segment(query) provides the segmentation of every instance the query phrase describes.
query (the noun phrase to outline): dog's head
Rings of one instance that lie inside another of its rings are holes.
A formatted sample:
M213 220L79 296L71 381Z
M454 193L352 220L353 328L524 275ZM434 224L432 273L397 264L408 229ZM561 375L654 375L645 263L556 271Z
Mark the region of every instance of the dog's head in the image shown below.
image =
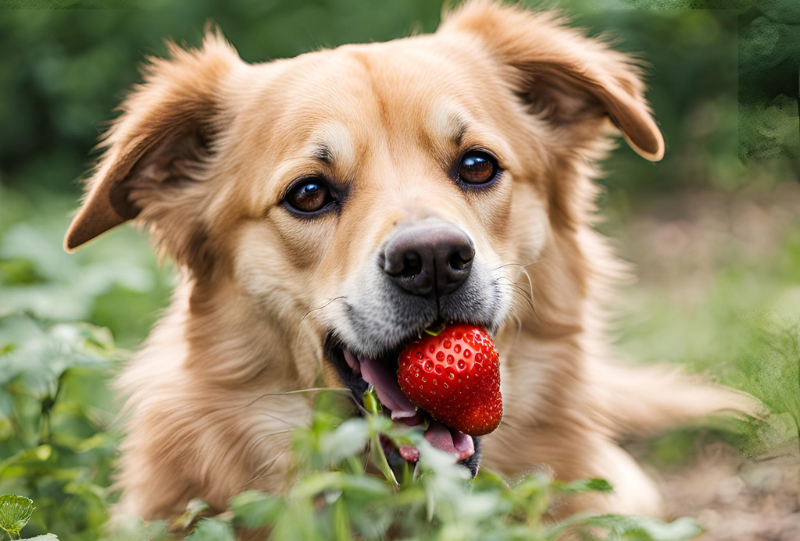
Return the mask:
M367 386L344 357L396 360L396 351L435 321L465 321L496 332L511 313L524 305L516 279L522 266L540 260L548 262L530 284L544 309L575 310L575 302L562 302L553 291L567 290L572 299L581 297L583 260L573 236L591 213L590 164L608 148L606 137L618 128L635 151L651 161L661 159L665 147L643 97L643 86L630 59L566 27L550 13L536 14L484 2L473 2L448 16L435 34L376 44L345 46L260 65L246 65L220 36L210 34L198 52L173 48L170 60L153 60L105 140L106 151L89 185L88 195L66 238L69 251L129 219L148 226L160 247L172 257L196 292L189 310L218 311L221 323L245 334L269 327L273 335L286 339L268 355L281 351L300 385L307 385L320 369L330 384L341 378L356 391ZM246 316L231 316L233 301ZM567 324L553 316L550 326Z

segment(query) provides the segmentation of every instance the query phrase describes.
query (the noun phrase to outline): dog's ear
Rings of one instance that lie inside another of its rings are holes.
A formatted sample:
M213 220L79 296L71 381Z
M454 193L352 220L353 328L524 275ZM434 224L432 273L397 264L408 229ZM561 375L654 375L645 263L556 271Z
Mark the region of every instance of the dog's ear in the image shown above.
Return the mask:
M186 50L170 43L170 59L149 59L143 71L145 81L136 87L120 108L122 113L105 135L100 146L105 150L94 173L88 181L85 199L65 238L65 248L71 251L114 227L139 216L152 203L170 204L180 197L179 192L202 168L203 162L210 154L214 136L221 121L221 86L237 64L243 64L234 50L220 35L208 30L202 49Z
M664 153L664 139L650 114L638 68L631 57L610 49L602 41L588 38L565 25L565 21L552 12L533 12L487 0L472 0L454 12L446 14L439 32L456 32L460 39L478 38L509 73L508 77L516 92L530 105L530 111L563 127L605 115L610 116L634 151L649 160L659 162Z

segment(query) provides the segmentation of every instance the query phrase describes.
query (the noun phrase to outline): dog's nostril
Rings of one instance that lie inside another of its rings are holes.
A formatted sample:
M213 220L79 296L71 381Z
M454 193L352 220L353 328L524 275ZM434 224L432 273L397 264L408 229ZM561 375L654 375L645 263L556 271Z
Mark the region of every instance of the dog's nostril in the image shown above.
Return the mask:
M419 254L415 252L411 252L404 254L403 263L403 268L400 275L404 277L411 277L419 274L422 270L422 260Z
M449 264L452 269L457 270L463 270L469 267L471 263L472 259L472 254L463 253L456 251L450 256L449 260Z

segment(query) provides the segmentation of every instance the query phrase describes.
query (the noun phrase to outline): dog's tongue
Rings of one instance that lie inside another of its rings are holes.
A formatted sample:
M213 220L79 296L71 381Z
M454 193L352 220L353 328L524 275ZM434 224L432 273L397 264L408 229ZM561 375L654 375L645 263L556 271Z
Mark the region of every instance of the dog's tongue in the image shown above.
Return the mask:
M424 436L432 446L438 449L452 454L456 456L458 461L464 460L474 454L474 443L472 437L448 427L441 423L434 421L425 432Z
M391 416L393 420L405 418L412 418L417 415L416 408L405 395L400 388L395 374L381 362L363 356L358 358L362 377L368 383L374 386L379 399L384 406L391 410ZM345 358L347 359L349 352L345 352Z
M345 349L344 354L346 361L355 374L360 373L364 380L374 387L381 403L390 410L392 419L413 426L422 423L422 416L416 411L416 407L406 396L399 387L396 373L392 372L384 363L364 356L356 358L349 350ZM459 461L474 455L474 445L472 437L450 428L440 422L432 421L424 436L435 448L453 454Z

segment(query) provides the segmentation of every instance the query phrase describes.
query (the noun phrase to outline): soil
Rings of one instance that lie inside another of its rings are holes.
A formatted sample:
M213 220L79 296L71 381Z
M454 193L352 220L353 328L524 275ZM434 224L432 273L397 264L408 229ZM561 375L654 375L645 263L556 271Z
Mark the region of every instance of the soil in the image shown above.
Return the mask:
M679 472L662 476L662 485L670 517L693 516L707 531L699 540L704 541L800 541L800 454L797 450L791 455L765 459L757 461L738 458L733 451L719 446L711 446L695 463Z

